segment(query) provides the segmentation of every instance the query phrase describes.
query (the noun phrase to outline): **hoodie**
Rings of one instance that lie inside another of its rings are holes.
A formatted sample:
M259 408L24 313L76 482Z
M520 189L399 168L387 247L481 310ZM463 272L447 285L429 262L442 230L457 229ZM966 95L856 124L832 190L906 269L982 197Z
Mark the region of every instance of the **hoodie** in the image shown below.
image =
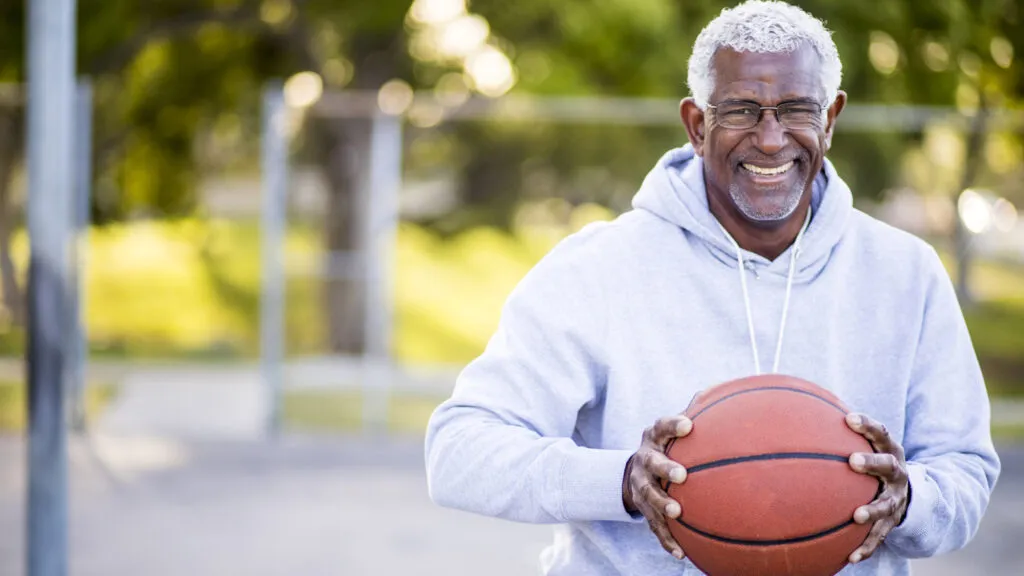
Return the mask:
M665 553L643 518L626 512L620 494L625 464L640 443L642 432L659 418L683 412L695 394L718 383L771 370L809 380L831 390L853 410L880 420L905 450L912 494L906 517L870 559L843 569L842 575L909 575L909 559L946 553L967 545L977 530L1001 468L990 435L990 409L980 368L949 277L934 250L923 241L853 209L851 192L827 160L813 188L811 217L794 245L773 261L738 248L708 209L701 159L687 146L667 152L643 182L630 210L612 221L592 224L561 242L526 275L509 296L496 331L483 353L460 372L451 397L432 413L424 443L430 497L439 505L514 521L554 524L554 541L540 556L538 572L547 575L698 575L700 570Z

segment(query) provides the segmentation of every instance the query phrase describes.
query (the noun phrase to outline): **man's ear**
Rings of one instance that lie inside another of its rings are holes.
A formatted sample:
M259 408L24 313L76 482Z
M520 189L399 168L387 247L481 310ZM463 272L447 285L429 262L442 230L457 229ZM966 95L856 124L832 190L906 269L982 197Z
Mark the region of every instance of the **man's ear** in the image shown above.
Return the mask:
M844 108L847 101L847 94L843 91L838 91L836 98L827 111L827 119L825 129L825 148L826 152L830 149L834 130L837 118Z
M689 140L692 145L697 156L703 156L703 146L706 138L705 111L700 109L693 98L689 97L682 100L680 104L680 116L683 124L687 132Z

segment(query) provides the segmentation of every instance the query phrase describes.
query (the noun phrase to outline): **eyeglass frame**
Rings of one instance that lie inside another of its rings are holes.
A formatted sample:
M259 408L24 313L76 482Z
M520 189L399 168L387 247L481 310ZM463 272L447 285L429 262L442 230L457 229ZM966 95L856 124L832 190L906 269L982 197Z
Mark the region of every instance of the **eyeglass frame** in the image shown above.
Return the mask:
M772 110L775 114L776 119L779 124L788 129L801 129L816 128L821 125L799 127L795 128L786 125L783 121L783 117L779 113L780 108L785 108L791 105L817 106L819 119L829 107L815 100L808 99L806 100L793 100L782 102L775 106L764 106L757 102L749 100L726 100L721 102L717 105L707 104L705 108L712 109L715 113L715 122L724 128L732 130L750 130L756 128L762 120L765 110ZM724 104L741 104L751 106L749 107L757 106L759 110L754 122L751 126L744 128L725 126L718 119L718 114L717 109Z

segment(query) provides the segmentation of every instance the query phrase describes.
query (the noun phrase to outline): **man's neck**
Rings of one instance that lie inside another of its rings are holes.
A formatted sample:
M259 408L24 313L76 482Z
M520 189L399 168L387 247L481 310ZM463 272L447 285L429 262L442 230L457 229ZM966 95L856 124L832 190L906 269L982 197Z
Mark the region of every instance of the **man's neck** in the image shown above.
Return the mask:
M792 245L804 224L810 206L810 195L806 195L792 215L784 221L773 225L759 226L753 225L747 220L731 205L724 205L718 200L718 196L709 192L707 196L709 208L712 213L741 248L762 256L769 260L773 261Z

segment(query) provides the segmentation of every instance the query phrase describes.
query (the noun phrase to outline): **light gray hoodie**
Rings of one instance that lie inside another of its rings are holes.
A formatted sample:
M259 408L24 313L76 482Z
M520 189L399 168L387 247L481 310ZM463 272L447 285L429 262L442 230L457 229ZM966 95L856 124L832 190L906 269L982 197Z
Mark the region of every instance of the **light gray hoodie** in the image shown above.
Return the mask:
M433 413L426 436L426 459L430 496L441 505L522 522L557 524L553 544L542 554L539 571L548 575L694 575L698 569L665 553L644 521L626 513L620 496L624 465L639 444L642 431L660 417L682 412L696 393L715 384L773 369L815 382L833 391L852 409L879 419L905 448L913 495L906 519L871 559L842 571L844 575L909 575L909 558L930 556L962 548L975 534L1001 468L990 437L988 400L980 368L948 275L930 245L853 209L851 192L827 161L815 188L811 219L798 243L773 261L735 247L708 209L701 162L689 145L668 152L648 175L630 210L612 222L592 225L562 242L523 279L506 302L498 329L483 354L464 369L450 398Z

